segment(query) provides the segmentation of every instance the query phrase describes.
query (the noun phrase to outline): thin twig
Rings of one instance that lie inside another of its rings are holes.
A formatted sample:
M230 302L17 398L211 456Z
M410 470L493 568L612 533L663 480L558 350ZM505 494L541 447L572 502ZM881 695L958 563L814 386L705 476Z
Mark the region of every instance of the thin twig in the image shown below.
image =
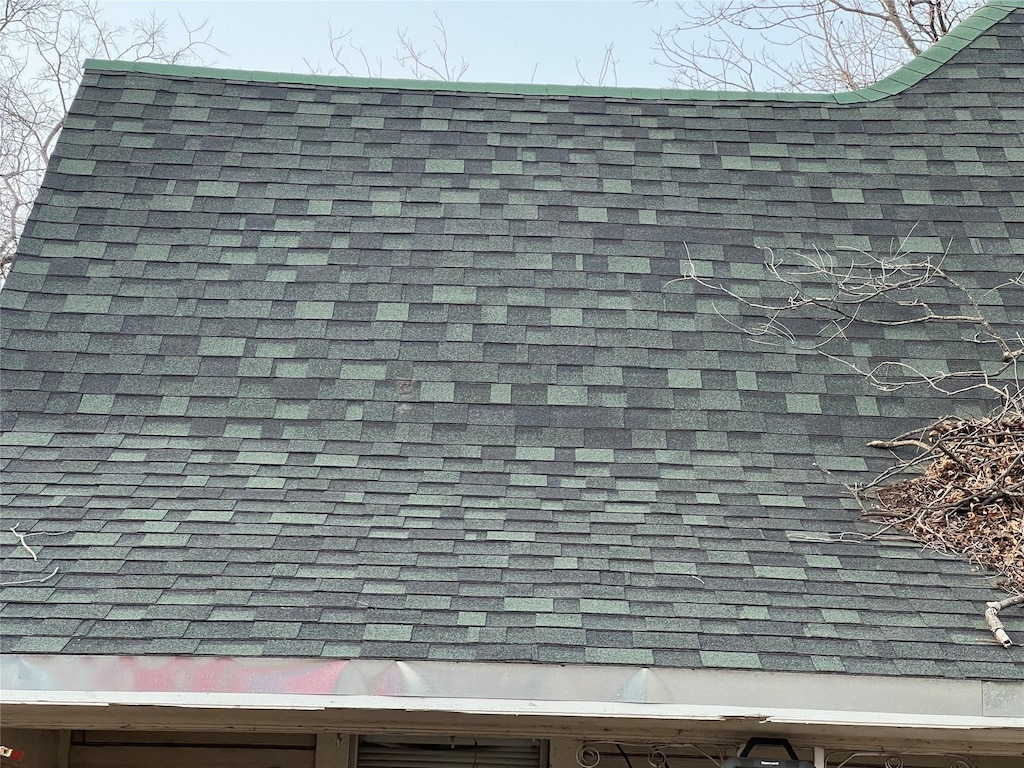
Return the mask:
M33 550L26 544L25 540L26 536L32 534L22 534L17 531L19 523L10 529L10 532L18 538L20 546L24 548L36 562L38 558L34 550Z
M54 577L58 572L58 566L54 566L53 570L48 574L42 577L34 578L29 578L8 582L0 582L0 587L4 587L13 586L31 583L43 583Z
M912 536L933 550L958 553L1005 576L1007 589L1024 588L1024 396L1016 362L1024 358L1022 334L1003 334L987 319L982 302L991 292L1024 285L1024 275L1017 275L979 296L945 269L949 246L940 254L919 256L907 252L909 234L881 255L857 249L814 250L789 263L775 250L763 248L765 281L783 287L779 299L752 297L735 282L720 283L686 249L680 276L665 285L688 282L729 300L731 307L712 305L723 323L757 343L814 353L861 376L878 391L893 392L917 384L946 396L969 394L997 398L998 406L985 417L963 418L947 417L888 440L874 440L868 445L890 451L894 463L865 485L849 485L824 468L814 465L851 494L865 515ZM921 363L899 359L877 361L857 356L850 346L854 324L892 328L936 322L952 326L966 343L1000 351L965 371L929 370ZM906 458L896 453L898 448L917 448L916 455ZM934 300L927 292L939 287L946 295Z
M70 534L72 531L61 531L55 532L45 531L41 531L26 533L21 533L16 530L21 523L17 523L16 525L9 529L11 533L15 535L19 540L19 545L25 549L34 560L38 560L37 554L25 541L28 537L35 536L57 536Z

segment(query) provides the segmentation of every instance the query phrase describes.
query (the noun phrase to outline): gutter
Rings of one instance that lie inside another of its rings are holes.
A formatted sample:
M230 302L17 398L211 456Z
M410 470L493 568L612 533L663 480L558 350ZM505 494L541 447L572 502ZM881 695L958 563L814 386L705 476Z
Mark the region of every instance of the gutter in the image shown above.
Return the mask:
M5 724L62 722L60 712L91 712L102 721L101 711L177 710L179 719L189 711L233 710L241 724L244 712L344 715L345 722L399 728L432 719L440 713L460 714L468 722L522 718L562 731L567 721L623 726L627 721L653 730L721 727L777 727L789 732L825 727L894 732L903 729L950 732L980 729L1015 733L1018 743L1024 739L1024 681L947 680L938 678L861 676L819 673L505 663L257 658L249 657L72 656L9 654L0 656L0 677Z

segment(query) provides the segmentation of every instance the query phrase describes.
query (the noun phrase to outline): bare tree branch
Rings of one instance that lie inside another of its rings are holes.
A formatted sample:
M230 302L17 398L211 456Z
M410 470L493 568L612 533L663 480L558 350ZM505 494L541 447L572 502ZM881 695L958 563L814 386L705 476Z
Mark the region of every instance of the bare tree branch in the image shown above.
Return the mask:
M406 29L397 29L398 47L393 58L400 71L417 79L452 81L459 81L470 67L463 57L456 63L449 49L447 29L441 16L435 12L433 25L434 35L431 42L433 50L419 47ZM383 58L369 56L363 48L354 44L352 40L353 32L352 28L343 28L337 33L329 23L329 51L334 66L324 67L319 62L304 58L307 68L314 74L340 74L351 77L362 76L376 78L385 77L385 68Z
M0 21L0 177L3 185L0 197L0 281L8 273L25 222L79 80L84 59L91 57L172 63L191 63L219 50L212 43L207 22L193 23L178 17L184 42L172 42L170 25L155 14L135 20L128 29L110 24L103 16L94 0L5 0Z
M687 251L687 273L665 285L690 281L753 310L759 320L743 326L719 313L723 320L763 344L796 346L834 360L862 375L870 384L883 391L895 391L911 385L924 384L947 396L985 390L1019 406L1021 399L1021 383L1016 364L1024 353L1024 338L1019 332L1012 336L1001 334L989 322L977 297L943 267L944 257L916 256L905 251L905 239L888 254L880 256L856 249L844 249L798 254L794 264L786 264L775 250L763 248L766 280L784 289L782 298L772 301L748 299L723 285L698 276L698 269ZM999 350L998 359L974 369L962 371L924 370L918 365L899 360L885 360L869 367L839 348L847 339L847 332L854 323L890 327L897 327L930 323L956 324L976 329L973 341L980 345L995 345ZM949 288L971 312L936 310L927 298L927 291L939 287ZM815 334L797 334L787 318L798 317L818 323ZM1024 272L987 292L1024 285Z
M995 638L1004 648L1008 648L1012 646L1013 642L1006 632L1004 627L998 615L1001 610L1016 605L1024 604L1024 593L999 601L988 602L984 616Z
M596 77L592 83L582 71L580 58L575 60L575 65L578 76L582 85L592 85L601 87L607 85L618 86L617 71L617 66L620 60L614 58L614 42L606 44L601 64Z
M364 49L353 44L351 40L353 32L352 28L342 28L336 33L333 24L330 20L328 24L329 44L329 50L331 57L338 69L331 68L325 69L318 62L312 63L309 59L304 57L304 62L311 72L315 74L334 74L338 72L349 77L363 76L368 77L383 77L383 62L380 56L371 61ZM363 70L360 74L349 60L349 51L354 52L361 61Z
M668 69L671 83L681 88L811 91L849 90L872 84L932 44L982 4L982 0L698 0L679 0L676 5L681 21L671 28L656 30L655 63ZM699 31L699 42L693 42L693 31Z
M889 450L894 464L865 484L851 485L822 470L849 490L864 513L916 538L929 548L961 555L1002 575L1005 589L1024 592L1024 394L1018 364L1024 357L1024 338L1020 330L997 327L986 314L987 307L1003 306L1002 292L1024 288L1024 272L984 291L974 290L944 266L947 253L925 256L909 253L906 238L881 255L856 249L818 250L786 259L771 249L764 248L764 278L757 299L744 294L741 286L723 284L702 275L702 267L687 252L681 276L666 284L690 283L720 297L731 305L727 311L714 307L723 321L757 343L795 348L820 356L860 375L873 387L886 393L921 385L945 396L972 395L999 402L996 408L983 417L943 417L925 427L887 440L873 440L868 446ZM948 370L944 354L929 355L924 339L914 357L924 362L885 358L880 350L856 353L851 337L858 327L900 328L923 324L934 327L925 339L949 337L944 327L976 352L963 354L963 360L979 359L960 370ZM916 449L908 458L900 454L904 448Z
M426 49L420 50L414 43L407 30L398 30L399 48L395 55L395 60L403 69L407 69L418 79L435 79L445 81L459 81L470 66L462 57L457 64L450 60L448 45L447 32L442 18L435 11L434 16L435 22L434 26L435 34L433 44L437 58L437 63L430 63Z

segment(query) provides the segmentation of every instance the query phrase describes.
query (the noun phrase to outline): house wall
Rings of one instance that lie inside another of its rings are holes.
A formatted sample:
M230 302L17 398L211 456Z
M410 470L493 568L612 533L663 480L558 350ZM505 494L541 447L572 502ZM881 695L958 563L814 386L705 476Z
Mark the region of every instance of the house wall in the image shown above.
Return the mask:
M67 768L70 731L25 729L2 727L0 731L0 742L5 747L17 749L24 753L21 762L0 758L0 768Z
M182 766L228 768L315 768L316 736L312 734L230 733L175 732L74 731L71 735L68 768L178 768Z
M688 747L678 742L658 745L637 743L626 734L620 738L626 757L622 755L614 743L595 740L555 740L551 742L549 768L581 768L577 758L582 747L597 751L589 754L580 756L593 768L711 768L720 761L735 754L735 744L716 744L714 738L705 743L691 743ZM862 747L854 749L836 749L825 746L817 755L814 748L801 741L793 743L800 759L810 762L823 759L827 768L837 768L845 762L844 768L964 768L1018 768L1024 765L1024 730L1022 728L1020 750L1018 755L994 755L976 754L976 750L965 742L957 750L951 745L936 745L931 748L919 747L917 752L886 749L885 745L865 741ZM758 751L753 755L773 759L787 757L782 751Z
M207 768L323 768L347 768L347 738L335 734L325 735L318 760L318 734L226 733L207 732L113 731L106 730L70 731L20 729L4 728L3 745L21 750L23 754L21 762L4 760L1 768L136 768ZM341 754L346 760L338 760Z
M22 763L3 761L2 768L94 768L343 768L354 768L355 736L338 733L287 733L245 732L93 730L67 731L4 728L2 743L25 751ZM550 739L546 768L581 768L578 755L592 768L629 768L618 747L622 746L631 768L710 768L716 762L734 754L735 743L716 744L712 736L707 742L684 744L681 740L645 743L627 733L608 733L606 740L561 738ZM1010 744L1002 755L978 753L967 735L959 750L952 745L936 745L931 751L921 748L916 752L887 752L885 745L866 742L855 751L826 748L817 754L810 745L798 741L794 744L803 760L826 759L828 768L838 768L845 759L845 768L885 768L887 758L897 754L902 768L1019 768L1024 762L1024 737L1016 749ZM581 756L581 748L592 750Z

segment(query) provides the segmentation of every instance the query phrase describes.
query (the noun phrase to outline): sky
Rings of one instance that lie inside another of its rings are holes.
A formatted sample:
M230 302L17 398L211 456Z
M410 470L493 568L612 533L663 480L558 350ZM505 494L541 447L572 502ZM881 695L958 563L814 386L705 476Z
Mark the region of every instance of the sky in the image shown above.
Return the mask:
M175 21L179 13L191 22L208 19L215 44L225 53L205 56L205 65L275 72L309 73L313 67L343 75L331 59L328 30L351 29L351 40L373 58L382 57L385 77L412 77L393 61L400 29L406 29L418 48L432 48L434 12L444 20L452 61L462 58L470 65L462 81L581 84L576 62L589 83L596 84L607 45L613 42L618 82L610 78L604 84L634 87L666 87L668 80L666 69L654 64L654 29L672 26L679 17L673 2L641 3L624 0L339 0L333 2L305 0L165 0L157 3L138 0L100 0L99 5L107 18L121 26L152 12ZM355 75L367 75L359 55L346 57Z

